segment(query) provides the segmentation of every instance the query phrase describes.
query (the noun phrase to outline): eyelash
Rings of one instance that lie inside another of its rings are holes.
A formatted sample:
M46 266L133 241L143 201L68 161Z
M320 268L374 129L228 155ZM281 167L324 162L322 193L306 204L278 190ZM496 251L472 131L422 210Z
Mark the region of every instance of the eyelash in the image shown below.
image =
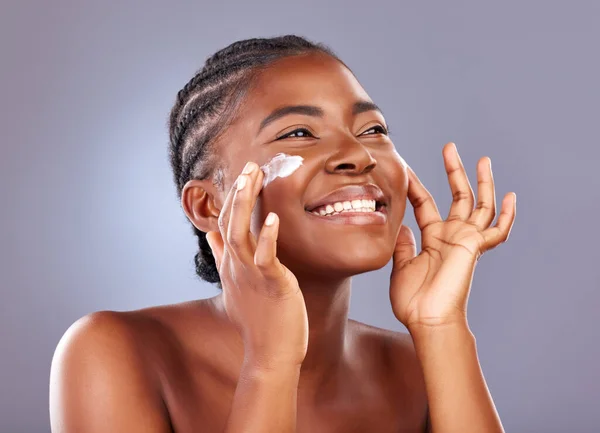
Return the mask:
M308 129L304 128L298 128L282 136L277 138L277 140L280 140L286 138L301 138L306 136L296 137L290 137L291 135L300 131L308 133L311 137L314 137L310 131ZM389 135L389 131L384 128L384 127L380 125L376 125L370 128L362 134L360 135L364 135L367 131L369 131L373 129L379 129L379 133L381 133L385 135ZM375 135L373 134L365 134L368 135Z
M381 133L385 135L388 135L389 133L389 131L384 128L384 127L380 125L376 125L370 128L366 131L364 132L370 131L370 130L378 128L381 131L378 133ZM373 135L371 134L366 134L369 135Z

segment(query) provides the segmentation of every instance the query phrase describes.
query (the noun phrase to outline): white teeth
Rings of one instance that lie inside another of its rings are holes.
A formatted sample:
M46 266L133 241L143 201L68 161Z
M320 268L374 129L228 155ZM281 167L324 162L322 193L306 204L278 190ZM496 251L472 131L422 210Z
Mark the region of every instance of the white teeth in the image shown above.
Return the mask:
M327 216L336 215L340 213L353 212L376 212L376 200L360 199L354 199L356 200L349 201L337 202L320 207L312 211L313 214L321 216Z

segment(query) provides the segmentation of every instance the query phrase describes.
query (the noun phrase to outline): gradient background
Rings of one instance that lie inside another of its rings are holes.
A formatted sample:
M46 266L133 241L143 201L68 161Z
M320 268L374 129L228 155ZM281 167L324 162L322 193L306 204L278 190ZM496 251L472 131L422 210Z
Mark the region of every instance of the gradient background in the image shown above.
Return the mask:
M195 279L193 258L198 246L176 197L167 157L167 116L177 92L212 53L238 39L294 33L329 44L353 70L371 97L385 111L398 150L430 190L445 218L451 200L440 149L449 141L456 142L472 184L476 186L476 161L484 155L492 158L498 203L509 190L517 193L517 218L508 242L485 255L476 268L468 314L485 377L507 432L583 433L600 431L600 343L599 188L598 121L600 117L600 2L465 2L361 2L335 1L171 2L154 0L121 2L3 1L0 16L0 141L0 432L49 432L48 395L50 362L59 338L77 318L97 310L127 310L212 296L219 290ZM388 267L355 279L350 317L384 328L406 332L388 306ZM410 207L406 222L421 239Z

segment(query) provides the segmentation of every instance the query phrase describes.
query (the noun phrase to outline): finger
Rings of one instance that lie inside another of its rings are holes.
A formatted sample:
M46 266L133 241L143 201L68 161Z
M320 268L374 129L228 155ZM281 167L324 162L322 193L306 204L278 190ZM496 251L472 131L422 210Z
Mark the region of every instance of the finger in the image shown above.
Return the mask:
M211 249L218 271L222 262L224 249L224 243L222 238L219 232L212 231L206 233L206 239Z
M221 236L226 247L227 245L227 234L230 216L231 208L231 204L233 201L237 187L238 178L233 184L225 199L218 218L218 225Z
M479 160L477 171L478 171L478 184L477 188L478 192L478 201L475 209L468 220L483 230L489 227L496 215L496 208L495 189L490 158L486 157Z
M482 232L484 239L484 247L486 251L495 247L499 244L505 242L508 238L513 225L516 213L516 193L509 193L503 198L501 212L495 226L487 229Z
M252 204L252 210L255 206L261 191L262 191L263 187L264 174L261 169L257 170L257 175L254 182L252 195L253 199ZM249 230L249 240L251 244L251 249L253 253L256 249L257 243L256 237Z
M264 277L268 280L275 281L283 276L282 267L276 255L279 226L279 219L276 213L270 212L266 219L259 235L257 246L254 256L254 263L261 272Z
M475 200L473 191L470 184L462 162L454 143L449 143L443 148L444 162L453 198L447 220L459 219L465 221L471 216Z
M251 217L254 206L256 202L256 197L260 189L257 190L256 185L257 176L262 173L254 162L248 162L238 180L237 187L231 206L231 212L228 225L227 236L227 241L233 252L238 258L244 262L251 262L256 243L250 231Z
M402 225L396 242L393 257L393 266L400 269L408 262L415 258L417 252L416 241L412 231L407 225Z
M260 170L256 170L256 176L254 176L254 170L253 170L246 186L246 188L248 184L253 184L252 189L252 198L250 214L250 218L248 221L248 241L250 244L250 251L253 253L256 249L257 242L255 236L251 233L250 228L251 221L252 211L256 205L257 200L260 193L262 189L262 184L264 177L264 173ZM251 179L254 178L254 181Z
M430 224L442 221L441 217L432 196L420 181L415 173L410 166L407 167L409 178L409 182L407 196L414 209L415 219L421 231Z

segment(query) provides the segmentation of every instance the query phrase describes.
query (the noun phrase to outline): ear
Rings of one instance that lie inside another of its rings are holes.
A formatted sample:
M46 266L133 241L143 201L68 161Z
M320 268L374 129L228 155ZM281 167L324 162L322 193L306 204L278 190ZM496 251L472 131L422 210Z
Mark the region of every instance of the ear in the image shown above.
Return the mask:
M181 204L183 209L188 218L196 228L204 232L215 231L219 232L218 223L218 218L220 214L220 210L215 202L215 188L211 179L201 180L194 180L187 181L182 191Z

